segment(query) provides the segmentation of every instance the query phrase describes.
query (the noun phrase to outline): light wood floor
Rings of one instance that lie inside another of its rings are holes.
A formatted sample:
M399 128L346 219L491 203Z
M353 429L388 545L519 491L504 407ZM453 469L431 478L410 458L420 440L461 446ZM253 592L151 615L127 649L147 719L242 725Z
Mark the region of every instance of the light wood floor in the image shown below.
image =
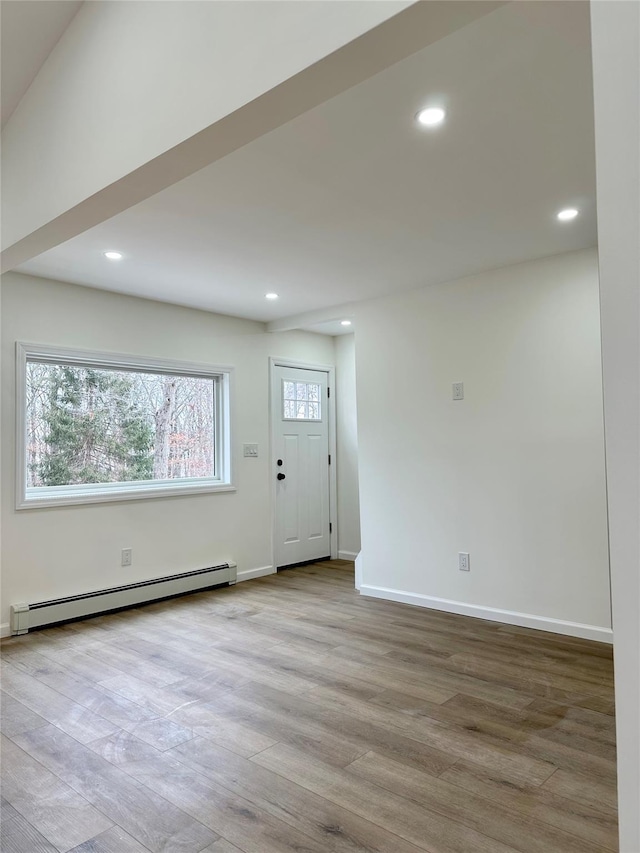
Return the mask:
M602 645L359 597L353 589L353 565L338 561L313 565L219 590L36 633L3 642L2 853L198 853L252 853L378 851L382 853L592 853L617 850L612 662L610 649Z

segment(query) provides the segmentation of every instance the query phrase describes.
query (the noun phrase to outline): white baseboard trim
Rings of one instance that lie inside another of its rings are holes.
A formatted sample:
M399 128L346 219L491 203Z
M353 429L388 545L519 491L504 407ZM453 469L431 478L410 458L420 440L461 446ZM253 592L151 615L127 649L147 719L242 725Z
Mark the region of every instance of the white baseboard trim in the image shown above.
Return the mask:
M276 573L276 571L273 566L266 566L238 572L237 575L237 582L245 581Z
M457 614L565 635L612 644L613 640L613 629L518 612L476 605L388 588L368 585L361 585L360 590L361 595L404 603Z
M5 623L0 623L0 638L5 638L11 636L10 629L10 623L9 622Z
M356 590L360 591L361 590L363 575L363 560L362 551L360 551L356 558L355 563L355 586Z
M359 552L353 552L344 550L338 550L338 558L342 560L355 561L355 560Z

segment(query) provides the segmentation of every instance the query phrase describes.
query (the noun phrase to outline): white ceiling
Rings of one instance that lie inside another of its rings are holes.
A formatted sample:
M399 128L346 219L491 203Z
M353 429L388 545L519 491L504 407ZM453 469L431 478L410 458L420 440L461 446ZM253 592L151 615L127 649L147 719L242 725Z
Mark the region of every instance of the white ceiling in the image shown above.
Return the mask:
M266 321L456 278L499 266L596 244L593 114L588 2L534 2L511 3L125 212L19 267L20 271L121 292ZM419 129L413 118L418 108L433 102L447 106L447 122L436 130ZM582 215L572 223L557 223L555 212L568 205L579 207ZM105 260L102 251L117 248L126 258L116 263ZM263 299L268 290L281 294L276 303ZM334 323L319 330L346 331Z
M82 0L3 0L0 4L1 32L0 54L1 58L1 125L4 126L45 61L82 4Z

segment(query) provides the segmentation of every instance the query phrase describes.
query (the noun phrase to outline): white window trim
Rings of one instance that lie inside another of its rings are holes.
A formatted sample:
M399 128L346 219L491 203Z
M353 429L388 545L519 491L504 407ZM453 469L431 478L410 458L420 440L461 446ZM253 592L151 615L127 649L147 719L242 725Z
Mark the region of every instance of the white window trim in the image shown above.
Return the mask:
M169 497L236 491L232 476L231 429L231 394L233 379L233 366L212 365L114 353L70 349L53 346L16 342L16 510ZM26 488L26 367L29 360L44 362L73 364L78 366L111 369L135 370L216 379L216 469L220 474L214 478L186 478L175 480L96 484Z

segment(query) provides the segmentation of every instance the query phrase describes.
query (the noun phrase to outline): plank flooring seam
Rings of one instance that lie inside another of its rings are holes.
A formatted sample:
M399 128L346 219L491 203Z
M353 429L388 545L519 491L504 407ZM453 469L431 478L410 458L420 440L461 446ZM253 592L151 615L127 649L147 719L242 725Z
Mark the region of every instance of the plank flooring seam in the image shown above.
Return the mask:
M453 770L456 766L461 764L464 762L460 759L454 763L451 767L444 770L439 774L438 779L445 775L449 770ZM565 829L563 831L574 838L577 844L585 840L582 837L573 833L569 830ZM554 824L550 823L543 816L538 819L550 828L554 828ZM478 796L486 800L489 806L493 801L485 794L480 793ZM611 845L608 849L616 853L618 849L616 843L612 840ZM449 783L455 787L458 787L461 793L467 793L466 789L457 785L454 781ZM549 779L559 770L556 768L551 775ZM510 808L509 811L513 811Z

